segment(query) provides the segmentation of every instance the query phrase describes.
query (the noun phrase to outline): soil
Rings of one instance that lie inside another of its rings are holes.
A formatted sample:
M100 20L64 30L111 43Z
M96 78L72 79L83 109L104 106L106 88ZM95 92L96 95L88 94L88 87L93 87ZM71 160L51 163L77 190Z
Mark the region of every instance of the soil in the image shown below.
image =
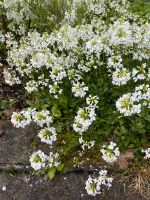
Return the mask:
M20 85L8 86L10 85L6 84L3 76L3 69L7 67L4 65L3 64L0 68L1 68L0 73L0 120L3 120L10 119L10 117L13 111L21 110L22 108L26 107L26 102L27 98L25 98L24 92L25 94L24 88ZM2 107L1 102L4 101L6 105ZM14 103L11 106L11 99Z
M7 84L5 82L3 75L3 69L7 66L2 65L4 66L1 66L0 75L0 98L7 100L11 99L9 98L15 99L22 102L23 100L24 102L24 92L23 88L19 85L10 86Z

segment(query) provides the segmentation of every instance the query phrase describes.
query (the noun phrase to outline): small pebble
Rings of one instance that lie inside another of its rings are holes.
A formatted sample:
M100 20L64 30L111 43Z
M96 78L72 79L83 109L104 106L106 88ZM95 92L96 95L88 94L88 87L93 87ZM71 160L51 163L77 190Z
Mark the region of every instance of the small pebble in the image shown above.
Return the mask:
M2 189L2 191L6 191L6 186L3 186Z

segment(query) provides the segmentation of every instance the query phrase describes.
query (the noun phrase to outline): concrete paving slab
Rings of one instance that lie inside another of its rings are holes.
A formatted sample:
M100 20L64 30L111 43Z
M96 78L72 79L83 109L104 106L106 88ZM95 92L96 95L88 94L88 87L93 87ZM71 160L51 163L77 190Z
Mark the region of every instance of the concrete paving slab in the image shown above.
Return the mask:
M118 180L114 181L113 186L113 187L99 195L95 197L88 196L84 188L85 186L85 182L88 177L88 173L69 173L65 175L59 175L55 177L52 181L46 181L41 177L37 177L29 175L19 174L14 176L7 174L1 174L0 177L0 200L144 200L144 198L140 195L139 194L129 195L129 191L127 187L123 184L119 184ZM29 179L29 183L23 181L24 177L25 176ZM2 191L2 186L6 186L6 191Z
M0 162L1 164L6 163L16 164L17 163L27 164L29 159L29 157L34 150L33 149L32 142L31 142L34 137L35 132L35 128L34 126L30 126L26 128L20 128L18 129L13 127L13 125L8 121L7 123L3 124L4 133L0 138Z

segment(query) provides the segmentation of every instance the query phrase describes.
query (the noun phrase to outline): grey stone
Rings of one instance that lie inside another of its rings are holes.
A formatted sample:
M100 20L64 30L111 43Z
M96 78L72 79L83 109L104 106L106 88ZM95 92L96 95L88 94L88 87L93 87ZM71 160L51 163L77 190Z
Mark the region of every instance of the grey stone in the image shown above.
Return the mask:
M0 200L144 200L144 198L140 195L139 194L129 195L129 190L122 184L120 184L119 180L114 181L113 183L113 187L108 190L105 190L102 194L95 196L97 197L92 197L87 194L84 188L85 188L85 182L88 177L89 174L85 173L69 173L65 175L57 175L52 181L48 180L44 180L43 177L36 177L28 175L26 175L29 180L29 182L28 183L23 181L22 177L23 175L21 174L13 176L6 174L1 174L0 177ZM6 186L6 191L2 191L2 186Z
M12 124L9 121L3 125L4 129L4 134L1 138L0 136L0 162L1 164L5 163L18 164L18 163L27 164L29 159L29 157L34 150L33 147L32 142L32 138L33 140L35 132L35 128L34 126L30 126L26 128L14 128Z

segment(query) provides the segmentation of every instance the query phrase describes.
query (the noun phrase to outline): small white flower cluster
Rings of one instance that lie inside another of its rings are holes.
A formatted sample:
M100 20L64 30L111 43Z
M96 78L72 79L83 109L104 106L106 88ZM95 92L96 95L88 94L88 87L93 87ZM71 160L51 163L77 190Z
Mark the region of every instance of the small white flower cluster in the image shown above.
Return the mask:
M117 100L116 105L116 106L120 113L124 114L124 116L130 116L134 114L139 114L141 111L142 106L146 106L146 107L150 108L150 89L149 84L142 84L136 87L135 86L135 91L133 93L129 93L125 94Z
M133 98L131 93L126 93L128 94L125 94L117 100L116 105L116 106L120 113L124 114L124 116L130 116L137 113L138 115L141 111L141 103L140 105L137 101L137 99Z
M132 73L132 77L135 83L136 82L139 80L143 80L147 79L146 67L147 67L146 63L144 63L140 66L137 66L137 67L133 69Z
M41 142L43 142L47 144L52 145L55 140L56 142L57 137L56 139L57 136L56 131L54 127L49 127L47 128L41 129L39 133L38 132L38 136L41 140Z
M59 87L57 82L53 82L55 83L53 85L49 85L49 91L54 97L55 98L57 99L60 94L62 93L62 89L59 88L61 87Z
M145 153L144 159L150 159L150 148L148 148L141 151L144 153Z
M20 34L24 34L25 32L25 27L24 20L29 18L29 12L30 14L30 18L31 16L31 11L29 11L29 5L28 5L26 0L4 0L2 4L2 6L6 11L7 20L8 18L11 22L12 21L9 25L9 29L10 28L14 31L16 31L15 24L19 25L18 31L19 29Z
M46 126L50 127L49 126L52 122L52 117L50 116L50 112L47 110L36 111L35 107L34 109L29 108L24 110L23 110L20 112L13 112L11 119L11 121L15 127L23 127L23 128L27 125L31 123L33 120L36 124L37 122L37 125L41 127Z
M60 66L56 67L57 66L53 67L51 73L50 71L50 76L53 82L58 81L56 82L60 82L64 79L62 78L65 78L67 75L63 67Z
M16 75L16 74L11 71L11 73L8 71L10 70L4 69L3 73L5 81L5 82L11 86L15 84L20 84L21 82L17 76Z
M5 37L1 30L0 31L0 43L2 43L2 45L5 41Z
M103 145L102 149L100 149L101 154L102 152L102 157L106 162L111 163L115 162L120 154L119 148L115 146L117 145L116 144L112 142L110 142L110 144L106 146L107 145Z
M118 55L112 55L112 56L108 58L107 65L108 68L112 68L116 70L119 69L123 68L122 60L123 62L122 58L120 54L116 54Z
M53 142L55 142L57 138L57 134L55 129L54 127L50 127L50 125L52 122L52 116L51 118L50 113L48 110L36 111L36 109L33 109L29 108L25 110L23 110L20 112L15 112L12 114L11 121L15 127L20 128L18 127L23 127L23 128L27 125L29 125L33 120L39 126L44 128L39 131L38 136L41 140L41 142L43 142L50 145L50 148L52 148ZM59 157L60 156L56 153L50 152L50 154L49 156L45 155L42 151L39 150L39 151L33 153L30 158L31 167L35 170L39 170L43 168L53 167L57 167L60 163L59 161L58 163Z
M47 160L47 156L40 150L38 150L38 151L33 153L30 158L31 167L35 170L36 170L36 171L41 169L41 168L45 167L45 161Z
M86 99L86 102L88 106L95 109L96 107L97 109L97 105L99 101L99 98L96 96L89 95Z
M11 121L15 127L19 128L20 127L24 128L26 126L30 124L32 120L31 112L30 109L26 109L28 110L23 110L20 112L13 112L12 116L11 117Z
M97 107L98 101L99 103L99 98L96 96L89 95L86 99L86 102L88 106L89 107L79 108L79 110L76 117L75 116L75 120L73 126L74 131L79 133L80 134L81 134L86 131L87 131L88 128L96 118L96 115L95 110Z
M79 140L79 144L80 142L83 152L87 147L87 149L91 149L95 144L95 141L89 141L89 142L82 139L84 138L80 137Z
M15 127L19 128L20 127L24 128L24 127L28 125L33 121L39 126L42 127L44 126L45 128L41 129L39 133L38 132L38 137L42 140L40 141L50 145L52 147L53 142L56 141L57 137L57 135L56 131L54 127L50 126L52 122L52 117L50 116L50 112L47 110L37 111L34 109L29 108L25 110L23 110L20 112L13 112L11 119L11 121ZM46 125L47 127L45 127Z
M35 123L36 121L37 125L40 125L38 126L43 127L43 125L47 125L49 128L49 126L52 121L52 117L50 116L50 112L47 110L43 110L41 111L36 111L32 113L32 116Z
M100 187L105 186L109 188L111 187L113 179L112 177L108 177L108 172L105 170L101 170L99 173L98 177L94 178L93 179L90 175L87 181L86 182L86 186L85 188L88 194L92 196L96 196L96 195L101 193L102 188Z
M80 134L81 134L86 131L95 119L96 117L95 109L90 107L85 107L83 108L79 108L79 110L76 117L75 116L75 120L73 126L74 131Z
M131 74L128 69L124 68L120 68L122 69L115 69L117 70L113 72L112 77L112 83L115 85L119 85L117 86L124 85L131 79Z
M47 168L56 167L60 164L59 159L59 155L57 153L55 154L54 155L51 151L49 156L48 156L44 154L41 150L37 150L39 151L33 153L30 158L31 167L32 167L35 171L40 170L43 168Z
M86 95L86 91L88 91L88 86L87 88L83 82L82 83L78 82L77 83L73 82L72 91L74 94L74 96L79 97L84 97Z
M124 21L119 19L120 20L115 21L113 25L111 26L110 27L107 33L106 33L109 37L109 41L111 45L117 46L121 45L128 46L132 46L133 42L132 32L131 28L131 24L127 21Z
M32 93L33 91L37 91L38 89L38 85L36 81L32 80L28 82L27 81L25 88L26 89L28 93Z
M136 87L135 90L136 91L132 93L132 98L136 99L139 103L140 101L142 106L143 103L143 105L148 107L149 109L150 107L150 88L149 84L141 84L141 85Z
M59 154L57 153L53 154L55 153L50 152L50 156L49 154L47 161L48 159L48 167L52 168L50 167L56 167L60 164L59 159Z

